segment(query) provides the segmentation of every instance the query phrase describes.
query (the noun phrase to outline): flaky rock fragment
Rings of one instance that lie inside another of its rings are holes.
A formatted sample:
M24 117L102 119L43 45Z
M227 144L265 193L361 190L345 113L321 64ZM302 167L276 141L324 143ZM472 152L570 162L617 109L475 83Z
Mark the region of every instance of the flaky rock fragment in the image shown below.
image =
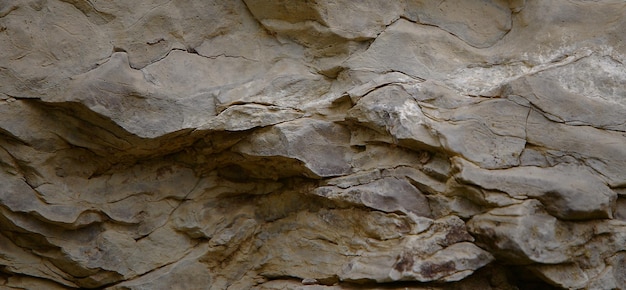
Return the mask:
M380 282L399 281L454 281L462 279L488 263L493 259L490 254L470 243L474 239L466 232L463 221L454 217L443 218L435 221L413 215L407 217L376 212L366 213L361 210L323 210L317 213L302 213L297 216L272 223L264 235L261 251L266 254L263 276L274 277L282 275L313 278L322 281L342 280L349 281L363 281L372 280ZM292 243L300 245L298 249L288 249L283 246ZM315 228L327 228L326 232L317 232ZM362 231L366 233L365 237L354 234ZM286 263L291 266L285 268L279 267Z
M335 201L344 202L351 204L364 205L368 207L386 212L396 212L411 213L420 216L431 217L430 208L428 205L428 201L418 189L413 186L405 179L393 177L385 177L373 181L343 189L331 186L319 187L313 193Z
M600 179L583 167L576 166L558 165L554 167L546 168L528 166L501 170L484 170L460 158L456 158L452 161L459 171L454 178L464 183L475 185L486 189L504 192L516 199L536 198L541 202L549 213L559 218L566 219L577 219L612 218L616 200L618 195L612 190Z
M485 214L474 216L468 223L468 230L477 236L478 242L488 248L497 257L510 263L526 265L542 279L559 287L572 289L613 287L622 277L618 269L624 269L624 264L619 261L621 256L614 251L621 252L621 244L625 239L623 223L609 220L601 220L582 222L573 222L561 221L547 214L542 205L537 200L528 200L521 204L493 210Z
M544 156L548 157L554 163L559 163L568 159L574 162L582 163L594 171L599 172L597 176L605 180L610 187L617 188L626 186L626 175L622 169L626 164L626 152L621 145L626 139L622 132L617 131L603 130L587 126L572 126L553 122L533 109L528 116L527 133L528 142L540 146L546 152Z
M506 100L488 100L466 107L460 107L449 111L441 109L433 118L446 120L433 126L439 134L443 147L461 155L467 160L477 163L480 167L489 169L506 168L519 165L519 157L526 144L525 120L528 114L528 109Z
M423 261L415 261L411 258L406 256L396 262L390 275L395 280L408 280L429 281L433 279L439 281L446 282L457 281L462 279L473 273L477 269L489 263L492 259L490 254L471 243L464 242L455 244L436 253Z
M586 242L585 236L562 234L563 223L546 213L539 202L535 200L529 200L521 204L493 210L485 214L473 217L468 223L469 231L476 234L493 247L496 255L501 255L509 261L522 264L533 262L552 264L562 263L570 260L568 253L570 244L580 244Z
M421 148L436 148L440 146L436 133L431 128L431 122L423 113L417 102L412 99L409 94L400 87L391 85L377 89L363 97L359 99L357 104L351 109L347 113L348 120L353 120L359 124L369 127L383 134L389 134L397 144L417 149Z
M303 174L313 177L324 177L342 175L351 172L351 167L348 161L350 150L347 145L349 138L349 131L344 127L328 122L305 118L279 124L251 135L250 137L233 147L233 151L252 156L259 156L263 157L280 156L300 161L309 172L303 171Z
M2 93L14 96L34 97L35 92L47 89L74 76L88 71L98 63L108 58L113 50L113 46L107 39L106 32L90 22L81 12L68 3L59 1L44 3L25 1L12 1L12 3L3 3L0 14L2 21L2 34L0 34L0 45L3 49L0 53L0 62L3 68L0 72L2 88ZM75 20L70 23L68 19Z
M438 2L418 0L419 1L408 1L405 13L406 17L411 20L416 22L439 27L466 42L470 45L481 48L492 46L506 34L511 28L511 10L508 4L502 1L478 0L473 0L456 3L450 2Z
M541 265L533 268L533 270L546 280L551 281L558 286L563 288L570 289L578 289L582 288L589 283L589 279L586 273L576 264L559 264L557 265Z

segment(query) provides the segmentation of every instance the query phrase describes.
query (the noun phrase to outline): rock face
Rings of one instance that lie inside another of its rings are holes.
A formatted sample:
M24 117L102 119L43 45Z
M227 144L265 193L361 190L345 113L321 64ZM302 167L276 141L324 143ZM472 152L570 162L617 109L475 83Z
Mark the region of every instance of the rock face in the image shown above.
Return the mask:
M0 2L0 284L2 289L477 289L626 289L626 2L619 0L557 0L379 1L187 0L159 1L18 0Z

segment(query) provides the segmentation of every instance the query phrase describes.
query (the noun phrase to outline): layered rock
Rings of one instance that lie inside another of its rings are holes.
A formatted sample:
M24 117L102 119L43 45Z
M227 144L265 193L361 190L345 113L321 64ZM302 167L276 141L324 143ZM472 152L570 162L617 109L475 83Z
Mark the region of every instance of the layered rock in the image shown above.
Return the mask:
M21 0L0 4L0 264L0 286L9 289L433 289L623 289L626 284L626 116L625 4L621 1L524 1L474 0L457 3L445 1L143 1Z

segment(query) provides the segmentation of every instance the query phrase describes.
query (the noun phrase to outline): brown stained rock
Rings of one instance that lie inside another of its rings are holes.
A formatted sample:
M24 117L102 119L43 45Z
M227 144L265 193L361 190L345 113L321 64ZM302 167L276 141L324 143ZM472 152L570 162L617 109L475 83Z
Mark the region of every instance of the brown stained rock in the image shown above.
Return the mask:
M390 275L393 279L406 280L411 280L415 279L422 282L435 281L443 281L448 282L460 280L468 276L478 269L491 262L493 258L489 253L468 242L460 242L445 248L435 253L431 256L427 258L414 261L415 258L408 258L403 255L395 265Z
M415 263L414 259L412 255L408 255L404 252L402 255L397 258L397 262L393 265L393 270L400 272L406 271L411 269Z
M455 271L454 262L450 261L446 262L442 263L444 264L435 264L428 262L423 264L420 268L420 273L426 278L431 279L438 275L445 274L443 275L448 274L454 271Z

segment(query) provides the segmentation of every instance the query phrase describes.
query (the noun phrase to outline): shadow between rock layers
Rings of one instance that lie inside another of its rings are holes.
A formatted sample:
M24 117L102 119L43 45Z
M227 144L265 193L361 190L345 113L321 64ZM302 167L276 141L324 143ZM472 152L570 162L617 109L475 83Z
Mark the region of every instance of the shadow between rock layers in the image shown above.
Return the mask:
M466 289L625 289L626 277L626 84L626 4L622 1L578 1L470 0L460 4L447 1L156 1L22 0L0 4L0 251L0 287L8 289Z

